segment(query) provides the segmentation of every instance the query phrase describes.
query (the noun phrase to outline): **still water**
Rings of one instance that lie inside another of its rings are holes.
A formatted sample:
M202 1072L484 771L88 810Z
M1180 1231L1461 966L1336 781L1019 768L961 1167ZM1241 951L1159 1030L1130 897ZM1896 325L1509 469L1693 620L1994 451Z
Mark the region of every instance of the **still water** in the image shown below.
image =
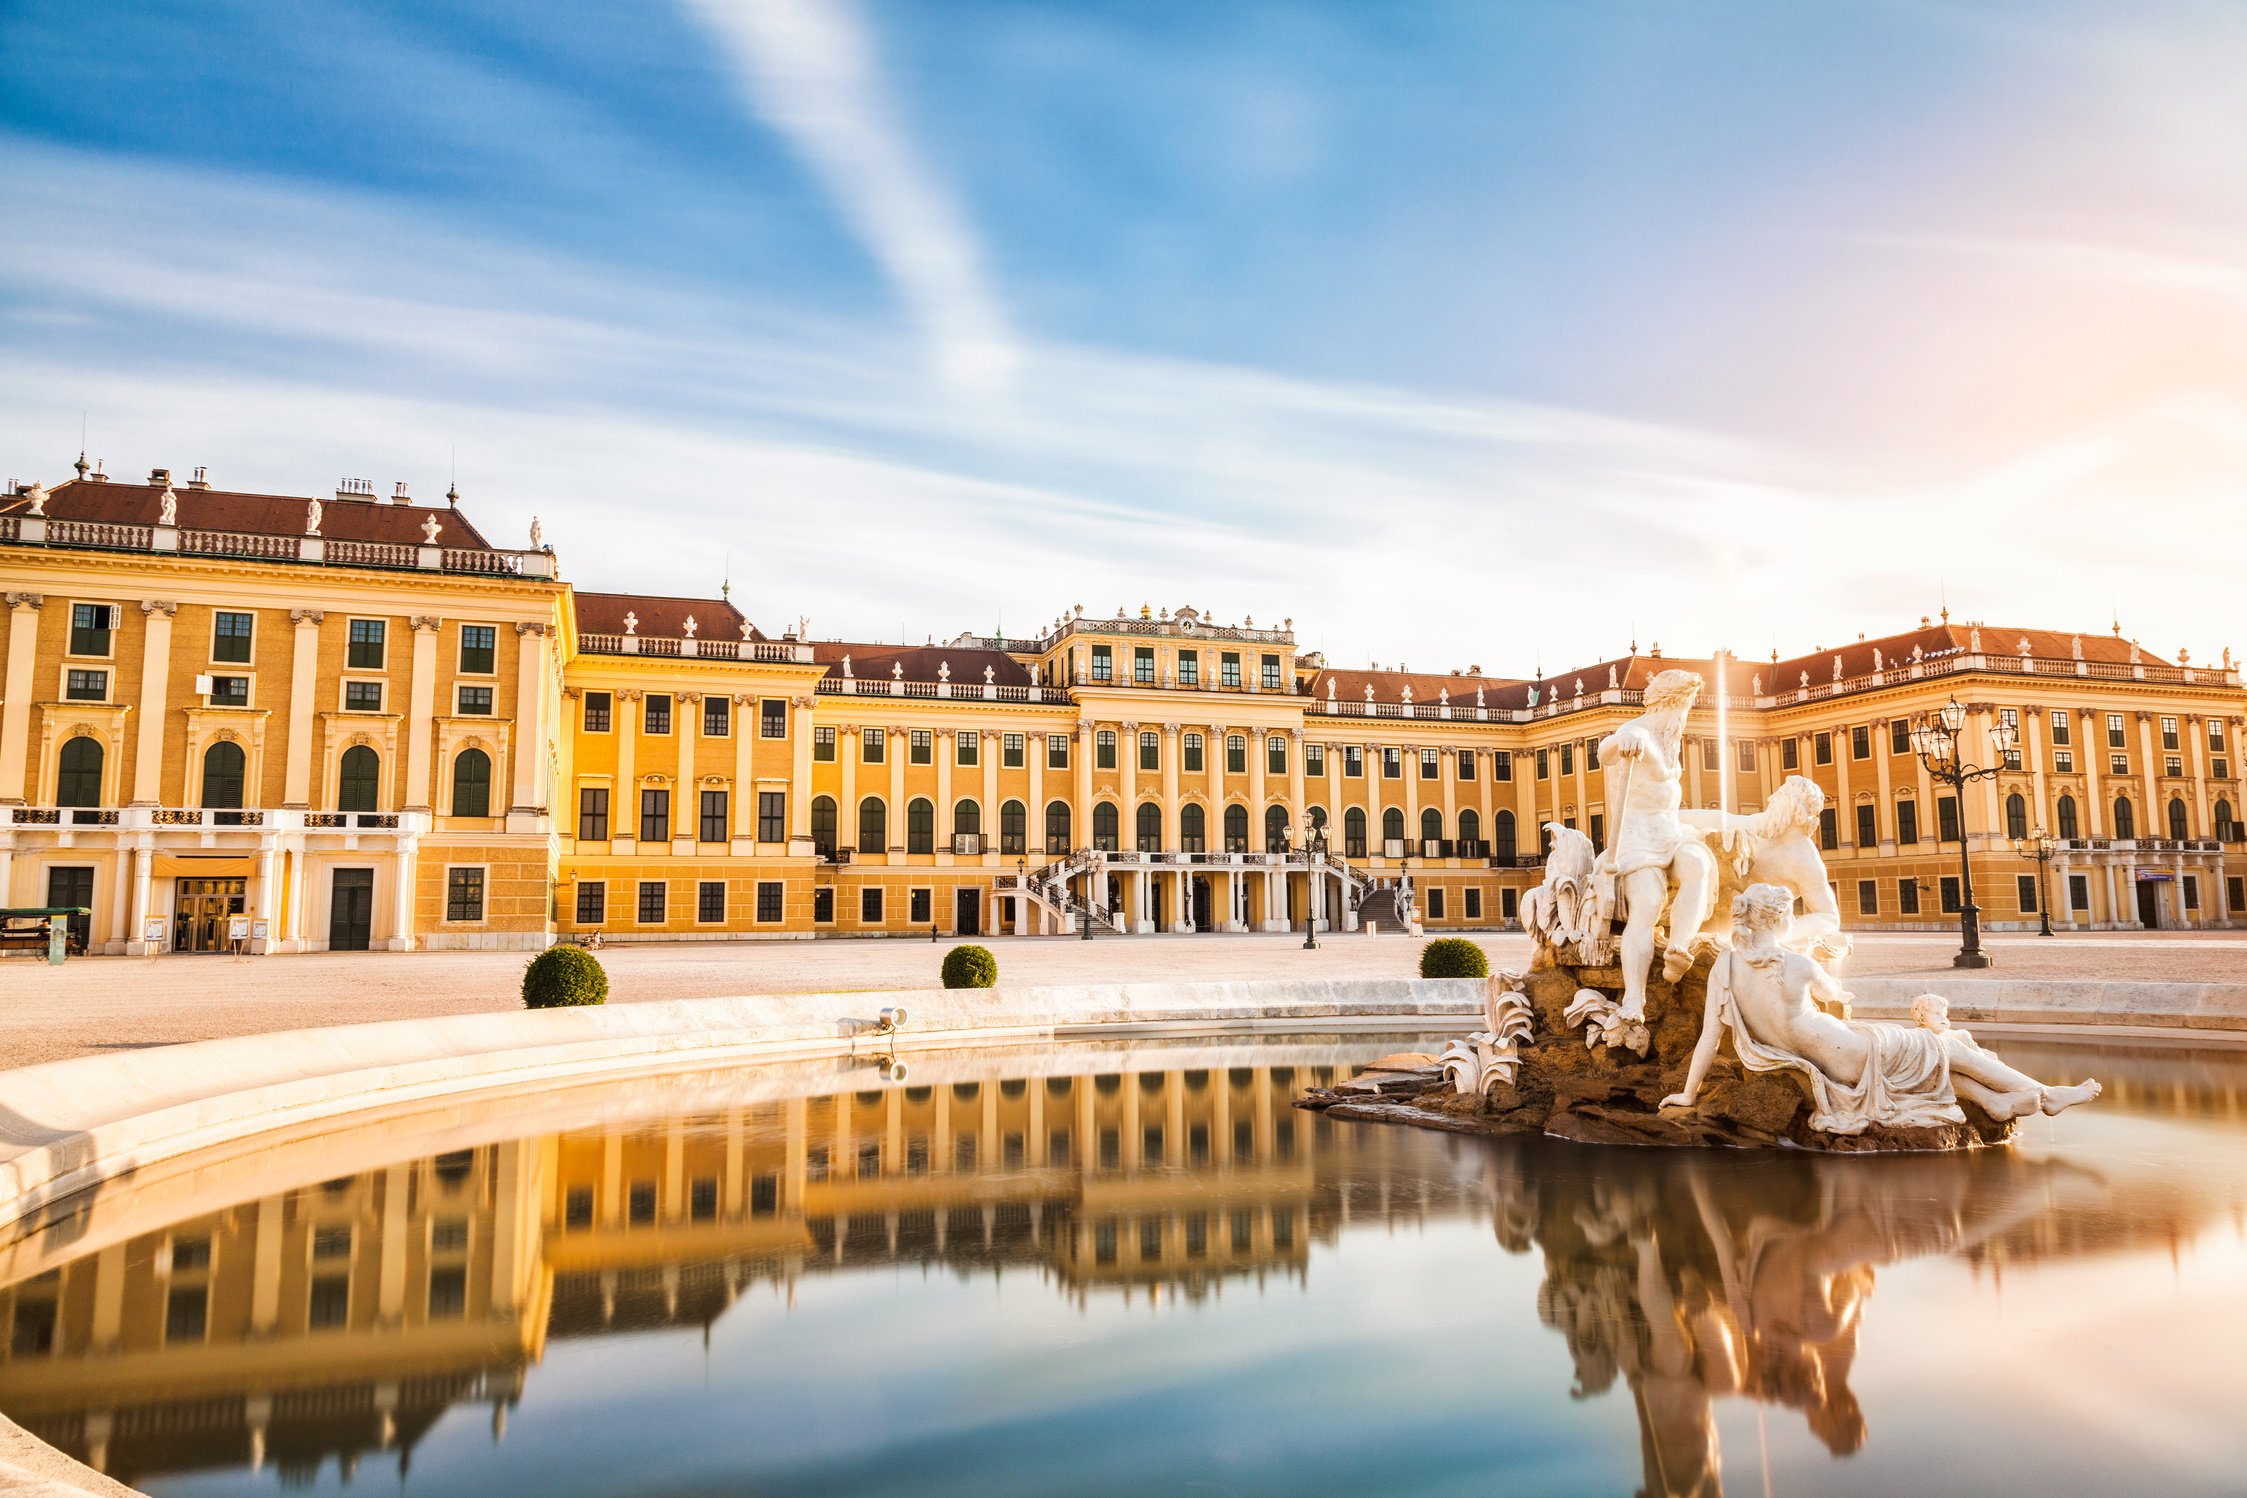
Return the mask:
M74 1455L156 1496L391 1489L431 1495L1550 1494L2240 1493L2247 1490L2247 1052L2008 1046L2038 1076L2107 1080L2102 1102L2032 1126L2020 1147L1968 1156L1853 1159L1601 1149L1534 1140L1494 1142L1329 1121L1288 1107L1297 1091L1397 1042L1312 1037L1219 1047L1161 1043L916 1060L911 1086L825 1069L675 1078L468 1103L136 1177L0 1248L0 1409Z

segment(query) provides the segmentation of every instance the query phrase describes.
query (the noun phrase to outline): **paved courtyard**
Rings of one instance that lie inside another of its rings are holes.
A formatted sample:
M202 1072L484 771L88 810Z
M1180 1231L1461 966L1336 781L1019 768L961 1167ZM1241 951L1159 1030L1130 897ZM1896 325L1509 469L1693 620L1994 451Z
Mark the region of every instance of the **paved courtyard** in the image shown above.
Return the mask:
M328 954L265 958L191 957L76 959L57 969L22 957L0 961L0 1065L18 1066L83 1054L309 1026L514 1008L523 955L516 953L424 953L420 954ZM1274 935L992 940L1003 984L1408 975L1416 970L1419 943L1391 935L1334 935L1316 953L1302 950L1299 938ZM757 993L933 987L944 945L889 939L611 946L599 954L611 977L611 1003ZM2067 979L2126 978L2238 983L2247 972L2247 934L2119 933L2043 938L2009 935L1988 939L1998 964L1988 975ZM1865 976L1925 975L1934 987L1951 978L1955 936L1861 933L1848 972ZM1526 965L1531 948L1523 935L1476 936L1496 964Z

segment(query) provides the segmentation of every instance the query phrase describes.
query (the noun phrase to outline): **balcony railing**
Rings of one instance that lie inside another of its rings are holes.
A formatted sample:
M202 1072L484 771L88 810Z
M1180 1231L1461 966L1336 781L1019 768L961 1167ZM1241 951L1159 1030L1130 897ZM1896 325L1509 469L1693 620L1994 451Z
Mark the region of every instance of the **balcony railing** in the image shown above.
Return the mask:
M597 655L643 655L660 657L798 664L810 664L814 659L811 645L794 641L753 641L581 632L578 637L578 653Z
M165 525L140 525L17 515L0 524L0 542L85 549L228 557L274 562L432 571L470 575L551 579L557 576L556 557L548 550L522 551L406 543L372 542L315 536L199 529Z
M229 828L352 833L362 831L426 831L432 822L427 812L381 812L349 813L278 808L126 807L96 807L16 806L8 808L8 823L17 826L55 826L115 828L124 831L155 828Z
M814 684L818 694L864 697L887 697L1066 705L1075 702L1072 694L1065 689L1050 686L989 684L978 682L937 682L911 681L882 677L844 677L829 675Z

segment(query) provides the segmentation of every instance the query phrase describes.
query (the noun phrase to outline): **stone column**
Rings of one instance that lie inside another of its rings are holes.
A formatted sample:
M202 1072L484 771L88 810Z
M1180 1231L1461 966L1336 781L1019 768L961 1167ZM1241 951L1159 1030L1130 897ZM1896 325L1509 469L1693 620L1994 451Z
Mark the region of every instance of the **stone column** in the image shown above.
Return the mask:
M859 816L857 786L857 774L863 755L863 736L857 726L845 724L840 727L837 759L840 775L836 841L838 848L856 848L858 843ZM841 898L839 893L836 898L839 905Z
M1875 740L1874 749L1874 764L1876 784L1875 824L1878 835L1877 852L1884 857L1892 857L1896 849L1894 838L1894 803L1891 759L1888 743ZM1876 737L1886 731L1886 723L1875 724Z
M547 739L550 732L545 708L550 671L551 630L545 622L519 622L514 626L518 637L518 675L513 742L514 773L512 814L544 816L549 806Z
M149 842L149 833L136 834L132 863L132 892L129 923L126 935L126 951L128 955L145 955L161 950L161 943L148 943L144 938L146 920L150 912L153 852Z
M1119 725L1119 781L1122 805L1119 810L1119 843L1122 849L1137 850L1137 803L1138 722L1124 722ZM1140 912L1134 911L1135 920Z
M131 802L139 806L158 806L162 796L163 743L167 719L172 626L177 602L145 599L139 604L145 617L144 648L136 723ZM292 763L298 738L310 739L309 726L300 731L296 722L299 711L309 717L313 689L303 681L301 663L292 687L290 736Z
M792 758L789 827L791 842L811 837L811 818L810 805L813 795L813 772L812 749L814 696L806 695L791 699Z
M2097 713L2077 714L2077 725L2085 782L2085 797L2083 834L2087 839L2106 838L2109 824L2107 802L2100 779L2104 757L2111 752L2107 746L2102 718Z
M385 949L395 951L411 951L414 945L416 885L414 848L410 843L396 848L393 858L393 933L385 942Z
M1071 820L1071 833L1077 846L1089 848L1092 844L1094 732L1094 725L1088 721L1079 721L1076 731L1075 760L1075 806ZM1095 892L1088 903L1097 905L1104 904L1104 894ZM1049 855L1058 856L1061 850L1049 850Z
M958 731L943 731L936 735L934 754L937 782L935 798L935 824L938 830L935 846L937 864L941 867L952 864L951 844L946 829L952 828L956 801L954 775L957 761ZM978 733L975 738L976 747L980 752L981 740Z
M1296 826L1298 837L1301 837L1301 824L1307 812L1305 757L1306 741L1304 730L1299 727L1289 730L1289 780L1288 797L1290 822Z
M406 810L430 811L437 800L433 790L433 722L435 706L436 650L440 619L435 616L416 616L411 619L412 641L411 680L409 699Z
M1258 727L1247 735L1249 783L1249 838L1252 851L1265 851L1264 822L1267 800L1267 730Z
M611 834L613 847L616 839L636 840L639 832L639 805L636 758L641 724L640 704L642 694L637 690L621 690L616 693L612 724L617 737L615 781L611 801Z
M4 596L10 612L10 630L4 681L0 688L0 804L22 804L27 800L26 779L31 704L35 695L34 676L37 628L44 599L40 593L10 592Z
M906 842L904 821L906 814L905 776L906 762L909 755L909 729L902 725L893 724L888 727L885 751L889 773L888 813L885 821L888 837L888 852L894 855L902 855ZM888 916L888 907L885 902L885 921Z
M259 1201L253 1209L256 1219L253 1258L250 1326L254 1336L269 1336L277 1330L282 1276L282 1255L286 1197L274 1196Z
M995 862L999 799L998 790L999 760L1003 737L996 730L983 731L979 757L982 763L982 804L979 822L983 829L986 864Z
M1218 851L1225 851L1223 821L1227 804L1224 771L1224 745L1225 729L1220 723L1207 726L1204 753L1204 770L1209 778L1208 836L1214 840L1212 846ZM1226 917L1228 923L1232 921L1231 906L1228 906Z
M1162 820L1165 848L1182 849L1181 806L1179 791L1181 724L1169 721L1162 726Z
M731 696L732 725L735 741L733 785L734 802L730 833L735 841L746 846L735 851L753 851L759 788L754 776L753 745L761 726L756 697L745 694Z
M1420 751L1418 747L1408 746L1402 752L1402 766L1404 773L1405 835L1409 852L1418 854L1421 831L1421 793L1422 789Z
M1365 763L1367 835L1369 857L1379 857L1383 851L1382 821L1384 788L1383 781L1384 767L1380 745L1368 745L1364 747Z
M1033 864L1058 856L1058 852L1044 849L1044 808L1046 799L1043 779L1048 751L1047 734L1040 732L1026 737L1026 757L1029 785L1025 814L1025 845L1030 851Z
M700 693L679 693L674 699L675 783L670 831L673 839L672 851L681 856L693 856L699 841L699 785L696 774L695 748L699 727Z
M2141 710L2137 715L2140 732L2141 772L2140 778L2143 788L2143 805L2138 833L2140 839L2154 839L2167 837L2166 803L2159 790L2160 756L2163 752L2155 739L2154 715Z
M286 909L286 930L283 934L289 951L303 951L306 925L304 909L307 882L306 853L303 838L299 833L296 847L290 855Z

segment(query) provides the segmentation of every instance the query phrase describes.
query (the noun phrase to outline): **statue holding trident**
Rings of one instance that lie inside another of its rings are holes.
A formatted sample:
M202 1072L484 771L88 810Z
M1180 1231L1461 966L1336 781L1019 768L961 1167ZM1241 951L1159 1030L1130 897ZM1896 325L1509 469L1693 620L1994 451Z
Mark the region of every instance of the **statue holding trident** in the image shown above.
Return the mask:
M1615 825L1611 839L1595 865L1595 893L1607 922L1619 914L1625 923L1619 949L1624 989L1618 1017L1625 1022L1643 1022L1658 925L1668 909L1663 978L1674 983L1692 966L1694 941L1713 910L1718 868L1701 832L1682 821L1683 729L1703 684L1696 673L1671 668L1656 674L1643 693L1644 712L1603 739L1597 749Z

